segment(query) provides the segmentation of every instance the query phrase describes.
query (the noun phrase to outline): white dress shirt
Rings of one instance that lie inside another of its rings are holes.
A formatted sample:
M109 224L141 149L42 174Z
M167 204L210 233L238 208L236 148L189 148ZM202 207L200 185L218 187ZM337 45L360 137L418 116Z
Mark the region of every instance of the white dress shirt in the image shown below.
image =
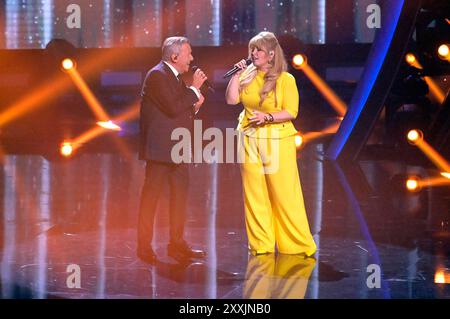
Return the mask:
M179 72L169 63L165 61L163 61L172 71L177 79L178 79ZM200 98L200 93L197 88L196 88L192 86L188 87L193 90L196 95L199 100Z

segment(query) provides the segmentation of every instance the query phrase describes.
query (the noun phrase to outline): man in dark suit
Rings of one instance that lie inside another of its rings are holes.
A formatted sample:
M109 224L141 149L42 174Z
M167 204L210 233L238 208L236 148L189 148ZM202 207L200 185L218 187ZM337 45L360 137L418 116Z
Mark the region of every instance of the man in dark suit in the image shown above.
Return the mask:
M173 130L180 129L187 129L192 132L194 116L198 111L205 100L199 89L207 79L206 75L198 68L194 73L191 87L186 86L180 75L189 71L189 66L193 59L191 47L188 39L183 37L170 37L165 40L162 47L162 61L148 72L143 85L140 118L140 159L146 160L146 175L141 197L138 228L138 246L137 253L139 258L148 263L155 263L157 259L151 245L153 234L154 218L160 193L165 184L169 184L170 192L169 206L170 214L170 240L168 246L168 255L179 261L185 261L194 258L202 258L206 254L202 251L192 249L183 238L189 177L187 163L180 163L172 158L172 148L178 142L171 139Z

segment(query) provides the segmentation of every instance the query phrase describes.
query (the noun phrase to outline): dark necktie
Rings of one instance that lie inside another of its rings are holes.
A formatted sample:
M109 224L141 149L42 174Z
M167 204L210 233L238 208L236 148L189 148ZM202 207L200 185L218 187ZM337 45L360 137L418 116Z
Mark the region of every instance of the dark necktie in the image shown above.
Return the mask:
M177 78L179 83L181 87L185 88L186 86L184 82L181 77L181 74L178 74Z

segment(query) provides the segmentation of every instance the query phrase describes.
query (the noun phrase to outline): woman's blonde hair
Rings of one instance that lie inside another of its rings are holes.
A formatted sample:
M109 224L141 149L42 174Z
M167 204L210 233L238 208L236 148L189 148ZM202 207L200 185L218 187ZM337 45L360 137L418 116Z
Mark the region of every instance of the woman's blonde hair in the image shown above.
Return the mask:
M276 91L276 82L282 72L287 71L287 63L285 59L284 53L274 34L270 32L261 32L251 39L248 46L249 52L249 58L251 58L251 53L256 47L259 50L263 50L270 55L270 52L273 52L273 58L270 63L271 67L264 76L265 81L262 89L260 92L260 107L263 102L271 91L274 91L275 97L275 106L277 106ZM256 67L252 64L241 74L240 87L241 89L245 88L255 77L257 73Z

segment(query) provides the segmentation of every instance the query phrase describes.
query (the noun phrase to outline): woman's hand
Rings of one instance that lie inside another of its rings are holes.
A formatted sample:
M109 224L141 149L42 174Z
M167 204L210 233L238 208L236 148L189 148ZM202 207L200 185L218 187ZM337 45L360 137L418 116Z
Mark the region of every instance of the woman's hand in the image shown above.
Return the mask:
M263 112L257 111L256 110L251 112L253 116L249 117L249 123L256 126L265 124L268 120L268 114Z
M240 70L233 75L233 77L239 77L242 72L247 68L247 63L245 59L242 60L235 64L235 67L238 67Z
M240 74L247 68L246 60L242 60L236 64L234 65L239 68L241 69L233 75L230 80L227 87L225 95L226 99L226 103L230 105L235 105L239 103L239 94L240 94L239 90L240 86L239 79Z

